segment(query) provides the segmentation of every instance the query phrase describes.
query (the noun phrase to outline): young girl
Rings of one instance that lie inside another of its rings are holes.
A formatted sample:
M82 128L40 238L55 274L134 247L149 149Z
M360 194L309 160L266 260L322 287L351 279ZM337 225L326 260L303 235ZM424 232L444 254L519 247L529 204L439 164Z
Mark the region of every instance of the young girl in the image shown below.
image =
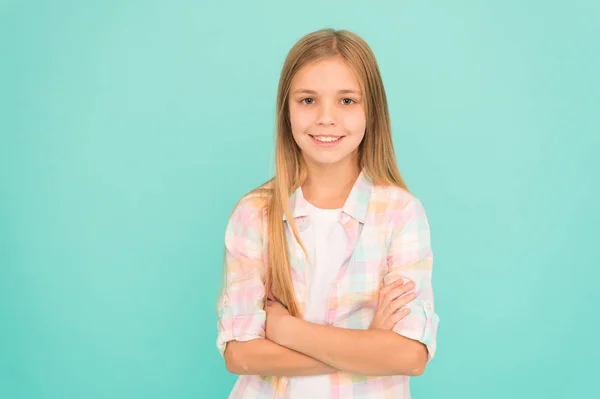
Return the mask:
M218 300L218 347L230 372L240 375L229 398L351 399L410 398L409 376L420 375L435 352L439 318L434 311L432 284L432 255L428 222L421 202L409 193L398 171L392 142L386 96L378 67L371 49L361 38L347 31L321 30L304 36L289 52L280 77L277 101L276 172L273 179L243 197L233 210L225 234L224 284Z

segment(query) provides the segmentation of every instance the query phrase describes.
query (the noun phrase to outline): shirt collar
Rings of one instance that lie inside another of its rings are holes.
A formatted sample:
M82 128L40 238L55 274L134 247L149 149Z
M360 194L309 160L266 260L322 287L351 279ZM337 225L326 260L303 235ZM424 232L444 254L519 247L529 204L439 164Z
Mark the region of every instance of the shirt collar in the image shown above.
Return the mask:
M364 223L366 218L371 195L372 181L370 177L363 170L358 176L344 205L342 211L362 223ZM289 201L290 211L294 219L308 215L307 203L302 194L300 186L290 195ZM282 220L287 220L285 213Z

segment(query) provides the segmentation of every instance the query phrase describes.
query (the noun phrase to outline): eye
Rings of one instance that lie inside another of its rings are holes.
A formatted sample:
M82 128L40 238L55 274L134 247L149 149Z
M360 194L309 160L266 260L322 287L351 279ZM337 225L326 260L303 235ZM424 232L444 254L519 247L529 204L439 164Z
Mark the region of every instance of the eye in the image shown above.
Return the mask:
M310 98L306 98L301 100L301 103L308 105L312 104L313 102L314 104L314 99Z
M351 105L356 102L352 99L348 98L344 98L342 101L344 105Z

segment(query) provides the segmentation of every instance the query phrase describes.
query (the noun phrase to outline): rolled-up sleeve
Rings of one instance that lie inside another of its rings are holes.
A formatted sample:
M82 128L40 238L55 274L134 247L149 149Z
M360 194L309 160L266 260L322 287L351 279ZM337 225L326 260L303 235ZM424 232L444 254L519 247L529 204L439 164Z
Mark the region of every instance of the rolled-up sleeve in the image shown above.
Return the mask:
M265 272L265 264L263 254L263 210L251 202L242 200L235 208L228 222L225 235L225 251L223 269L223 280L221 290L217 302L218 329L217 346L219 351L223 356L227 342L234 340L239 341L246 341L258 338L264 338L266 315L263 304L265 289L263 277Z
M406 306L411 312L394 326L393 330L401 335L425 344L428 350L428 360L434 357L436 350L436 339L439 321L439 317L434 311L434 298L432 284L432 277L433 255L430 240L430 227L423 207L420 201L413 197L402 210L398 211L395 217L387 260L389 269L388 273L384 278L384 284L387 285L399 279L412 280L415 284L416 298Z

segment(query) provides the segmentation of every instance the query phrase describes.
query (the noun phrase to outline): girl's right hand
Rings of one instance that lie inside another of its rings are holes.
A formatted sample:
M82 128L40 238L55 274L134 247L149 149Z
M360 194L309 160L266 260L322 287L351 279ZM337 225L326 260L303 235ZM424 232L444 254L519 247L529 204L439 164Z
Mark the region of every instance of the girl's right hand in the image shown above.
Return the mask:
M402 278L380 290L377 309L369 329L376 329L391 330L397 322L401 320L409 314L409 308L402 308L416 298L416 292L410 292L414 287L414 282L410 281L403 283Z

